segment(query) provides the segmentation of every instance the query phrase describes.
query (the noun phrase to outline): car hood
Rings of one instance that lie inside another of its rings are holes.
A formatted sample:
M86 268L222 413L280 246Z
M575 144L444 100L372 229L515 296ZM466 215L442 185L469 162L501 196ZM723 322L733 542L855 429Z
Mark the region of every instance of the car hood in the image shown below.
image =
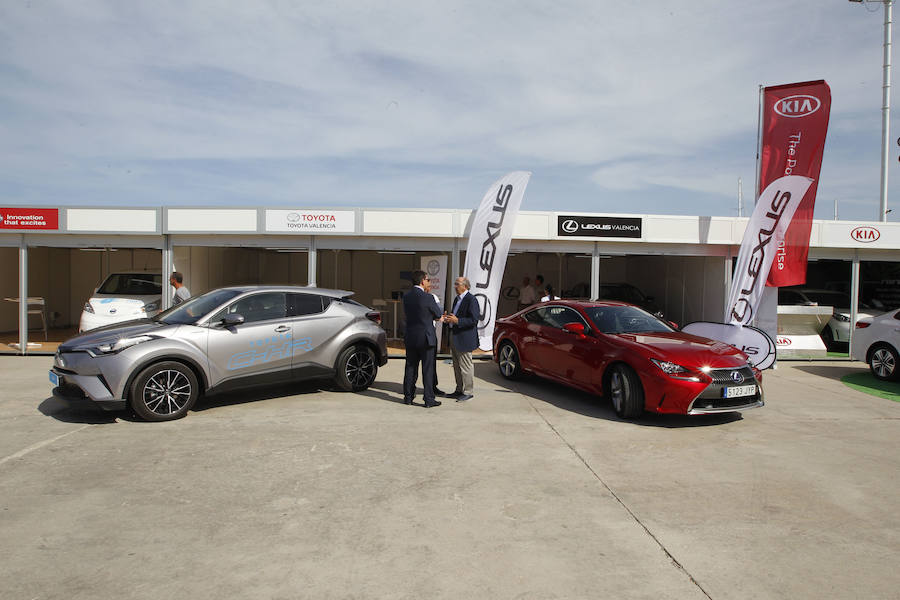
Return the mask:
M747 356L735 347L722 342L681 332L669 332L626 334L617 334L615 337L641 346L647 350L648 357L671 361L687 367L696 367L727 368L743 366L747 364L748 360Z
M169 325L146 318L123 322L94 329L82 334L73 337L60 344L59 351L68 351L86 348L95 347L100 344L113 343L120 339L148 334L163 335L173 330L178 325Z

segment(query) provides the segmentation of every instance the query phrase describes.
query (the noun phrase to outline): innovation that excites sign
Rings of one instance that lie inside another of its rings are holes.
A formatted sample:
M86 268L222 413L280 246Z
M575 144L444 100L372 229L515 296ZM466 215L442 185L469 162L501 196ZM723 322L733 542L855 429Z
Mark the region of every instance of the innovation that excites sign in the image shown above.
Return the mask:
M575 236L621 238L642 238L642 218L579 216L558 215L558 236Z
M13 208L0 208L0 229L29 230L57 230L59 227L59 209Z
M266 210L266 230L270 231L308 234L329 233L355 233L355 211L298 210Z

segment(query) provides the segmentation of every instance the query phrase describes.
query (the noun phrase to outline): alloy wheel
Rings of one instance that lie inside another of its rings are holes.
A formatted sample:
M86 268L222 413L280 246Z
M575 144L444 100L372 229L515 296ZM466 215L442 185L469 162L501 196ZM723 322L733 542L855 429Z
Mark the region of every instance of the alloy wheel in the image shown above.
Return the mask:
M516 363L515 350L511 345L507 344L501 350L499 362L500 369L503 375L510 378L516 371Z
M880 348L873 353L871 361L871 366L876 375L886 379L891 377L896 367L894 356L890 351L885 348Z
M151 412L161 415L169 415L178 412L185 406L192 396L192 388L190 380L182 373L176 370L161 370L148 379L143 389L142 398L145 405Z
M615 411L620 414L623 411L624 399L626 392L626 385L621 372L617 369L611 374L610 383L610 394Z
M354 352L347 361L345 373L348 381L354 386L367 387L371 384L376 375L376 369L374 359L370 352Z

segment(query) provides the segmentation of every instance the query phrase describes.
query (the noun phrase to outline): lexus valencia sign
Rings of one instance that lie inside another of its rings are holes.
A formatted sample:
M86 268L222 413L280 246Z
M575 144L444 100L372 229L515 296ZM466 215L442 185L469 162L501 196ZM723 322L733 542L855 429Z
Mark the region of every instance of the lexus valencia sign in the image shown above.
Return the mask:
M642 238L642 218L614 217L576 216L558 215L558 236L575 236L623 238Z

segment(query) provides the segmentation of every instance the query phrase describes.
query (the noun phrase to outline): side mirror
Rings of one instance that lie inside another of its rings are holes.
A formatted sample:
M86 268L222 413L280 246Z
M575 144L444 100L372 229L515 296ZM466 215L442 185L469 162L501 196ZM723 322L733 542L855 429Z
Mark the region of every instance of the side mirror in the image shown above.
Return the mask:
M583 323L569 323L565 325L564 324L563 329L568 332L576 335L580 338L585 337L586 333L585 327Z
M227 327L235 326L244 323L245 320L242 314L236 313L230 313L225 315L225 316L222 320L223 325Z

